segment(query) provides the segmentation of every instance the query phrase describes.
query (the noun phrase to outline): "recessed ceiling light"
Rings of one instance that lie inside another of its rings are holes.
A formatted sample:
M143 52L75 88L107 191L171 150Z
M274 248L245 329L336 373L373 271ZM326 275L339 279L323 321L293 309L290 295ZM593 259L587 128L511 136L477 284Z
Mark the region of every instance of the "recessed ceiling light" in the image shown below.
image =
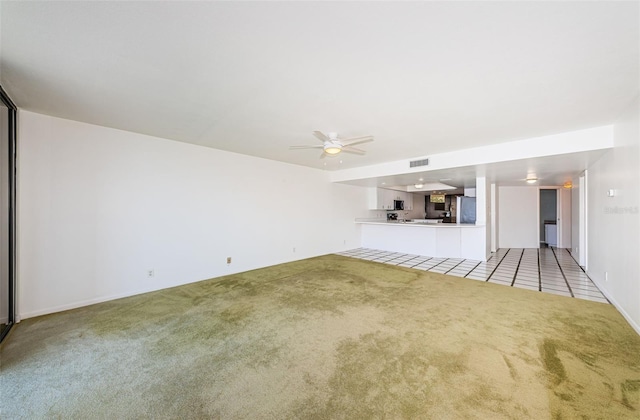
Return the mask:
M536 182L537 182L538 179L534 177L528 177L526 180L527 183L532 184Z
M418 189L424 188L423 187L424 185L422 184L415 184L414 187Z
M417 180L421 182L425 180L421 177L422 178L420 178Z

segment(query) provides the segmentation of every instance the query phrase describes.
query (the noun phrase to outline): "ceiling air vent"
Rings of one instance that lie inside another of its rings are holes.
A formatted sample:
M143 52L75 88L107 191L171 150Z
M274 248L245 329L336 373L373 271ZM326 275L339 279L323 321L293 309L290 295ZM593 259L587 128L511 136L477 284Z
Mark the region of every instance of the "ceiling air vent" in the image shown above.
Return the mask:
M423 160L410 161L410 168L423 166L427 166L429 164L429 160L427 159L421 159Z

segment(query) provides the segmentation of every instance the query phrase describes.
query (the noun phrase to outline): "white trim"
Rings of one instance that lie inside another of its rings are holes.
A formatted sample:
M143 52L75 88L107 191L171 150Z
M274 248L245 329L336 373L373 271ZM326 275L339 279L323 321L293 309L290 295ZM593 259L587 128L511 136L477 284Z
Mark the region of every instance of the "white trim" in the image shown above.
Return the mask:
M490 187L491 188L490 207L491 212L490 223L491 243L490 252L495 252L499 249L498 238L498 222L499 224L498 203L497 195L498 193L498 186L493 182Z
M539 186L538 186L537 190L536 199L536 230L538 238L537 243L537 247L539 250L542 239L540 231L540 207L541 203L540 199L541 195L541 190Z
M22 313L18 316L22 320L29 318L65 311L104 302L150 292L155 290L142 290L123 294L118 294L91 299L73 302L73 303L62 305L46 308L30 312Z
M567 248L563 240L564 218L562 217L563 213L564 200L561 191L563 187L556 187L556 223L557 227L556 232L556 242L558 248Z
M625 319L638 335L640 335L640 325L636 323L630 315L626 313L623 307L609 294L607 290L603 287L594 279L590 277L592 282L597 286L600 291L611 303L616 309Z
M168 289L175 286L166 287L162 286L154 289L142 289L135 291L125 293L106 296L102 296L97 298L79 301L67 304L42 309L35 311L18 314L16 315L17 320L23 320L29 318L56 313L79 308L91 305L119 299ZM200 279L178 285L180 286L203 281L209 279Z
M544 238L540 236L540 222L541 224L540 215L540 194L541 190L556 190L556 227L557 225L556 234L556 248L567 248L562 238L563 229L567 228L564 224L564 218L561 216L563 212L563 208L566 204L563 199L561 193L563 186L538 186L538 234L539 238L538 242L542 243ZM569 224L569 230L571 227Z
M584 265L583 267L585 271L588 271L588 263L589 259L588 246L589 237L588 224L589 219L588 208L589 208L588 203L588 170L585 170L583 175L584 179L583 185L580 186L584 193L584 197L583 201L584 205L584 243L583 247L584 257Z

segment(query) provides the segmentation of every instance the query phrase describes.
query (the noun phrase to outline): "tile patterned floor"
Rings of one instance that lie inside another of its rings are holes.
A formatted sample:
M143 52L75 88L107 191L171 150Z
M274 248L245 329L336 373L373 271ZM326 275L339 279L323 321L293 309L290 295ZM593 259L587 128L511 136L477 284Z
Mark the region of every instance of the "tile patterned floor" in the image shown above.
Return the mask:
M549 248L517 248L499 249L485 262L451 258L438 258L361 248L352 250L338 253L340 255L406 267L515 287L605 303L609 302L573 258L567 249Z

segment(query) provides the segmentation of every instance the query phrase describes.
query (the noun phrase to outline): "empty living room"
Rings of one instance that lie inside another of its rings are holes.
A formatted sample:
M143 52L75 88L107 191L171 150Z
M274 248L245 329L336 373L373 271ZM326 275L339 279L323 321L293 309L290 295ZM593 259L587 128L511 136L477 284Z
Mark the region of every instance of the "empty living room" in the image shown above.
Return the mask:
M357 1L83 1L0 1L0 417L4 419L62 418L271 419L639 419L640 410L640 1Z

